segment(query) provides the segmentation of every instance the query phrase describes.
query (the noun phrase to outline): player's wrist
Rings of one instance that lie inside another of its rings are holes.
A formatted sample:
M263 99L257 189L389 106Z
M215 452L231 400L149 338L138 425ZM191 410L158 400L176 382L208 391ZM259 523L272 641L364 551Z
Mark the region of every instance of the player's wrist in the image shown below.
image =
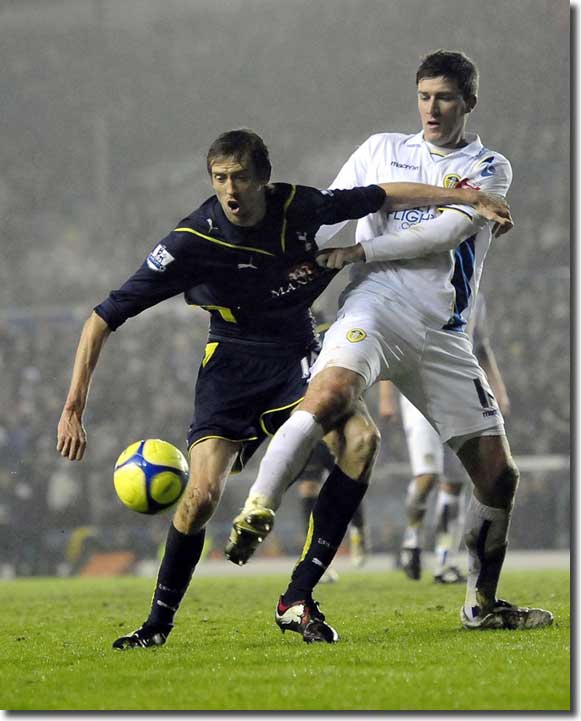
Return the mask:
M84 405L81 400L74 400L70 401L67 401L64 406L63 411L68 414L73 415L81 416L83 411Z
M363 262L363 263L367 262L368 255L365 249L365 241L361 241L356 244L354 248L355 259L354 262Z
M461 204L468 205L474 207L479 203L479 191L471 188L462 188L457 191L460 197Z
M365 250L362 244L361 243L357 243L355 247L354 254L355 252L355 262L366 262L366 257Z

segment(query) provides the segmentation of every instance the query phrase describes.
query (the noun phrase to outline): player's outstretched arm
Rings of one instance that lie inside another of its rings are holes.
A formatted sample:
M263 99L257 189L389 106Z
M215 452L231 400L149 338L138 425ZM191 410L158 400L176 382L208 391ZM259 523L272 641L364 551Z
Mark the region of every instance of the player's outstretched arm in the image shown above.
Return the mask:
M387 196L385 209L388 213L397 210L407 209L425 205L465 205L473 207L479 215L498 224L503 233L513 228L509 205L505 198L497 194L481 191L470 187L454 188L444 188L426 184L401 182L403 183L383 183L379 184Z
M417 258L454 249L464 240L479 231L487 221L481 214L472 219L467 213L454 208L448 209L435 219L414 225L407 229L389 233L362 241L356 245L345 248L326 248L317 257L318 264L324 267L338 270L351 263L360 262L391 261ZM512 227L512 220L509 216L506 222Z
M76 352L68 395L58 424L57 435L57 450L62 456L71 460L81 460L84 454L86 446L86 433L82 423L82 417L86 404L91 381L103 344L111 332L110 328L102 318L93 312L84 325Z

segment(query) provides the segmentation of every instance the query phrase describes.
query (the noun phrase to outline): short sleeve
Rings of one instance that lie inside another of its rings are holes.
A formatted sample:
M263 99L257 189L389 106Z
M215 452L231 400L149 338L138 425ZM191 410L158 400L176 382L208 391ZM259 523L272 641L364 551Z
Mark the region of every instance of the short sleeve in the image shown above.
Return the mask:
M139 268L119 289L111 291L108 297L93 310L114 330L128 319L155 305L184 291L201 282L202 272L201 264L197 260L195 250L196 245L185 232L172 231L153 248Z

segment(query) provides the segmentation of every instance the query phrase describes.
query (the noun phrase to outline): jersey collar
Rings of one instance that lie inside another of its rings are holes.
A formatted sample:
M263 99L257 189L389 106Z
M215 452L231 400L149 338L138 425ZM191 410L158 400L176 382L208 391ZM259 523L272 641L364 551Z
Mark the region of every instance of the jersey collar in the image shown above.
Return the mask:
M479 155L482 150L483 146L478 134L470 132L466 133L467 145L458 149L452 153L447 154L446 157L450 157L451 155L464 154L475 157ZM405 143L407 146L427 146L427 145L423 137L423 131L421 131L416 134L409 136Z

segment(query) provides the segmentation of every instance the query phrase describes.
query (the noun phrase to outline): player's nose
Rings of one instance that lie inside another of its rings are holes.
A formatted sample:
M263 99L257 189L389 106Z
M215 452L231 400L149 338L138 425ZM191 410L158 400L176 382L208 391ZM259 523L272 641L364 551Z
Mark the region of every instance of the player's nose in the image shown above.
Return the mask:
M433 100L428 103L428 114L433 117L439 117L440 113L439 105L436 99Z

